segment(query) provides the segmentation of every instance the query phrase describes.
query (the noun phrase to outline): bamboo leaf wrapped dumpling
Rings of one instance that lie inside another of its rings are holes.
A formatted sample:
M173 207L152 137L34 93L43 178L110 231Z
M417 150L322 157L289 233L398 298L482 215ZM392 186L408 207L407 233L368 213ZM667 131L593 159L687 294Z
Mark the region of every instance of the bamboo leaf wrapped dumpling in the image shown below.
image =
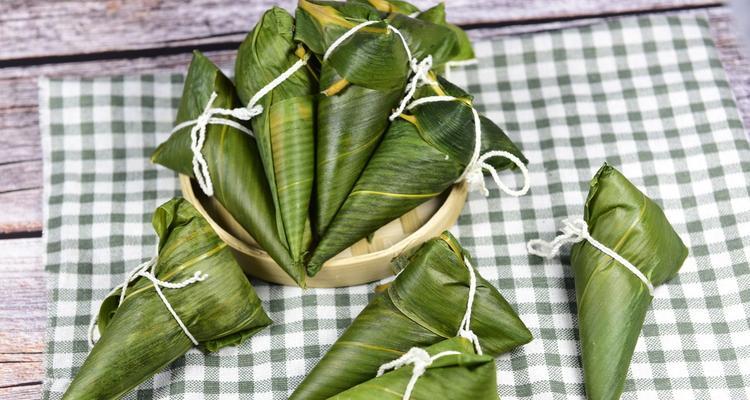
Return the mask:
M485 400L498 400L496 372L494 358L490 356L476 354L472 343L465 338L457 337L442 341L425 349L425 355L433 359L428 362L423 374L418 376L411 392L405 394L409 389L409 383L413 376L416 365L408 364L363 383L330 398L332 400L368 400L372 399L393 400L401 400L409 393L409 399L453 400L460 399Z
M425 243L406 262L406 266L384 292L377 295L333 345L292 394L291 399L307 400L326 399L372 378L381 365L402 355L413 347L427 347L446 339L456 337L465 317L471 284L470 266L464 262L469 257L449 231ZM531 334L512 308L497 290L477 273L476 278L476 291L470 316L471 329L477 337L484 353L494 357L529 342L532 338Z
M281 240L278 230L274 204L256 141L252 136L232 126L213 123L206 125L205 140L200 151L206 162L215 197L234 218L283 269L300 285L304 287L304 266L293 261L285 242ZM211 108L238 109L241 105L232 83L210 60L196 51L189 68L176 120L176 126L195 120L201 116L212 98ZM153 162L188 176L196 177L193 166L194 158L191 141L191 126L177 130L150 156Z
M316 78L308 67L299 68L269 92L258 98L265 86L292 68L295 64L305 62L309 54L294 41L294 20L288 12L278 7L273 7L265 13L240 46L235 67L235 78L238 95L242 103L250 107L260 104L265 111L251 121L275 206L279 236L286 242L294 262L301 264L303 255L310 245L311 231L308 218L314 177L314 94L317 90Z
M300 0L296 14L296 40L301 42L321 59L320 94L317 104L316 172L314 218L315 233L322 235L354 184L388 126L388 118L402 97L410 72L409 52L414 59L421 59L429 55L438 60L445 58L453 46L455 35L446 27L410 18L400 14L385 15L369 5L343 2ZM335 42L365 20L373 24L355 31L342 42ZM400 36L391 27L402 33L409 48L408 52Z
M465 174L475 152L476 134L474 113L471 96L459 88L440 78L434 84L422 86L416 93L414 107L394 121L333 220L313 251L307 267L309 275L314 276L327 260L389 222L446 190ZM482 154L488 150L503 151L516 158L519 163L528 163L522 153L499 127L486 118L479 116L482 135L480 146ZM496 157L486 160L495 171L514 167L514 162L507 158ZM418 104L420 99L448 95L456 100Z
M585 204L583 221L568 222L566 229L569 239L556 239L556 243L577 242L572 248L570 261L574 274L585 387L588 398L594 400L620 399L633 353L652 298L651 289L669 280L677 274L688 254L688 250L658 205L639 190L615 168L605 164L591 180L589 193ZM531 241L528 246L531 253L548 257L555 255L544 241ZM608 249L623 262L606 253L602 248Z
M190 203L183 199L173 199L159 207L154 213L153 226L159 237L158 258L152 267L152 277L166 283L158 286L145 275L137 275L127 286L124 299L120 304L121 289L112 292L103 302L99 312L98 326L101 337L95 345L64 395L63 399L114 399L122 396L184 354L194 345L193 338L206 351L215 351L226 346L239 344L272 322L261 307L261 302L226 244L219 239L211 228ZM191 283L179 288L170 288L168 284L178 284L186 281ZM185 326L185 331L180 325L179 319ZM160 299L160 292L166 300Z

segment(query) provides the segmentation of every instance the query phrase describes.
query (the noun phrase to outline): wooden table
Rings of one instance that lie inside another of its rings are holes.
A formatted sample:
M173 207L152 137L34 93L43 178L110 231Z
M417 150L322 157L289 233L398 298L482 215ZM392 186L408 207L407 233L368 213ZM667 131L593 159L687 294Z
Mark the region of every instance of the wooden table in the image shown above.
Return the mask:
M231 66L237 46L262 12L274 3L289 9L294 7L294 0L191 0L187 1L171 0L7 0L0 3L0 169L0 399L38 399L41 391L47 295L43 268L42 165L37 109L37 78L41 76L127 74L146 72L185 71L193 48L199 48L222 66ZM750 66L732 31L731 12L720 0L449 0L448 18L468 29L473 39L594 23L606 18L647 13L708 13L712 31L746 123L750 121ZM435 0L414 0L420 7L432 4Z

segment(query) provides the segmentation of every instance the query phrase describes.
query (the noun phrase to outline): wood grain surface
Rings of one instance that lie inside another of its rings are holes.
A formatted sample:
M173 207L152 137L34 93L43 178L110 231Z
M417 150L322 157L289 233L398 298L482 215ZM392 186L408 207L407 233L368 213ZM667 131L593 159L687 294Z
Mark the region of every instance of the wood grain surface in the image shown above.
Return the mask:
M221 45L240 42L263 11L275 4L290 10L296 5L296 0L261 0L239 1L201 0L110 0L70 1L48 0L7 0L0 3L0 59L13 60L57 56L77 56L95 53L150 49L181 48L203 44ZM617 13L641 12L681 7L697 7L718 4L717 0L640 0L618 1L588 0L567 1L559 0L451 0L446 2L448 14L452 21L463 25L478 24L518 23ZM426 7L435 4L436 0L412 0L415 5Z
M13 0L0 2L0 94L0 127L0 280L0 399L39 399L41 388L47 296L42 261L42 165L38 120L37 79L41 76L87 76L130 73L184 71L190 58L190 50L195 47L202 49L221 66L231 68L236 47L261 12L275 2L289 9L295 1L254 0L240 3L216 0L60 1ZM733 33L730 11L717 1L695 0L634 0L625 2L596 0L452 0L447 2L450 20L468 26L474 39L583 25L622 15L653 12L684 13L699 12L709 14L712 32L746 124L750 123L750 62ZM427 0L414 2L421 5L434 3Z

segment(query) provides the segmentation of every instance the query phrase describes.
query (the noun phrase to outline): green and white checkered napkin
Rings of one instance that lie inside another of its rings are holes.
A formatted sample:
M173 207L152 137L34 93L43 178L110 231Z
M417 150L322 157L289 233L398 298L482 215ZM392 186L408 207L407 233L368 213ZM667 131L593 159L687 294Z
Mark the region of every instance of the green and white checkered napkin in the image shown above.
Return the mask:
M567 260L546 262L526 254L525 243L534 237L552 238L560 219L581 214L589 180L605 160L614 165L661 205L692 252L677 278L658 288L633 358L623 398L708 399L750 398L750 268L747 261L750 248L750 148L704 16L657 16L614 20L600 25L476 43L479 64L454 72L454 80L476 95L480 109L509 132L530 158L531 193L522 199L507 197L494 188L488 198L472 194L454 231L476 259L481 273L503 293L535 335L534 342L501 357L497 362L499 390L503 399L576 399L584 396L578 345L573 281ZM89 79L67 78L40 81L41 123L45 151L47 219L46 231L49 296L48 343L44 397L58 399L87 355L86 331L89 318L109 289L122 281L125 272L154 254L156 241L149 221L157 205L178 193L175 174L148 162L152 149L169 135L181 91L181 75L151 75ZM336 289L301 289L254 282L274 324L241 346L206 355L195 349L144 384L128 398L220 398L285 399L372 296L373 285Z

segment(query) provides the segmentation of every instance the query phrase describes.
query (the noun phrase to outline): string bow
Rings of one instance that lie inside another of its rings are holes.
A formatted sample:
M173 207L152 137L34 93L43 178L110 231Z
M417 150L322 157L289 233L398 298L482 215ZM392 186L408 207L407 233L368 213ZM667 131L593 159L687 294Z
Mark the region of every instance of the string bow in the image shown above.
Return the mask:
M154 289L167 309L183 331L196 347L199 343L188 329L162 292L161 288L176 289L181 289L206 279L208 275L204 274L200 271L195 272L193 276L181 282L176 283L160 280L155 276L155 269L157 262L157 256L143 263L127 274L124 282L112 289L105 297L105 299L114 294L119 290L120 294L118 303L118 307L122 304L125 299L128 285L140 277L145 278L152 282ZM98 317L96 314L91 320L88 331L88 343L91 348L95 345L94 332L98 321Z
M412 374L403 395L402 400L409 400L413 391L417 381L426 371L429 366L436 360L443 357L453 355L459 355L462 353L455 351L445 351L430 357L428 352L421 348L413 347L409 351L399 358L380 366L376 376L379 377L389 370L394 370L409 364L413 365Z
M578 243L583 241L587 241L594 247L612 258L619 263L624 266L640 280L641 280L648 290L650 295L654 296L654 287L650 280L634 265L623 257L591 236L586 221L580 218L568 218L563 220L562 234L557 236L551 241L545 241L541 239L536 239L530 240L527 244L527 251L531 254L550 259L556 256L564 245Z

